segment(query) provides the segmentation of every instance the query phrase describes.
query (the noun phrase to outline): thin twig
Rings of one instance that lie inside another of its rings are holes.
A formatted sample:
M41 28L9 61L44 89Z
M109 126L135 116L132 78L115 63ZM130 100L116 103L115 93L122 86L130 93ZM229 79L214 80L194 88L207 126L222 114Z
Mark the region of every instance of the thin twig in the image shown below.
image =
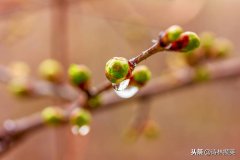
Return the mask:
M195 82L195 70L192 68L185 68L166 75L161 77L154 80L148 85L143 88L136 96L132 98L134 100L148 97L160 94L164 94L171 91L189 86L193 84L199 84ZM6 127L7 121L1 130L0 128L0 146L3 148L1 154L14 146L15 142L24 137L33 131L42 127L45 126L38 113L33 116L26 117L20 120L13 121ZM240 76L240 58L231 59L220 62L213 63L204 65L205 69L208 71L211 76L211 80L216 80ZM113 109L120 104L124 102L129 102L129 100L119 98L114 93L108 93L103 96L103 102L99 109L91 109L92 113L97 113L101 111ZM66 109L66 117L62 124L66 124L68 120L68 116L71 110L76 107L83 106L86 101L88 100L83 98L85 97L80 97ZM12 126L12 128L8 126Z
M137 64L138 64L142 61L146 59L156 53L160 51L163 51L164 49L160 47L159 42L160 41L156 41L156 43L148 49L144 51L137 56L129 60L129 62L133 67Z

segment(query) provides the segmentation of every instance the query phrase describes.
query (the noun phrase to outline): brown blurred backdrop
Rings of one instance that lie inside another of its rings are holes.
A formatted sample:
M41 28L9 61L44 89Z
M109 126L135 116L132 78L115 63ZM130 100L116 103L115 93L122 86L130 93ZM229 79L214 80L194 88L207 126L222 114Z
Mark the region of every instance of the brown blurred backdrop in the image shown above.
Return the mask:
M129 58L151 45L151 40L157 36L158 32L174 24L179 24L187 30L191 30L200 33L204 31L211 31L232 41L235 47L235 55L240 49L239 33L240 0L125 0L70 0L67 6L58 6L57 0L0 0L0 63L6 65L13 61L20 60L27 62L31 67L33 76L37 76L37 66L43 59L56 56L60 60L62 55L69 61L64 62L66 66L72 62L88 65L93 73L93 85L97 85L105 80L104 71L105 61L114 56L121 56ZM239 158L240 125L239 127L240 101L239 97L240 91L240 79L227 80L193 86L159 96L153 97L147 107L151 107L151 117L158 123L161 133L158 139L151 141L142 138L134 144L127 144L122 139L122 134L134 114L134 108L138 107L138 102L127 103L115 109L94 115L91 133L85 137L76 137L71 134L69 127L55 129L47 128L34 134L3 158L5 160L14 160L18 159L25 160L104 160L108 159L121 160L141 160L150 159L154 160L165 159L177 160L196 159L213 159L220 160L226 158L219 156L203 157L189 156L192 148L233 148L237 150L237 157L226 157L231 160ZM50 104L59 103L50 99L24 100L16 99L9 94L5 85L0 85L1 90L0 115L0 121L10 118L17 118L28 115L41 109ZM143 62L153 71L153 77L157 77L165 67L164 60L167 54L158 54ZM61 16L67 16L66 21L62 21ZM60 23L67 23L63 27ZM61 33L61 29L68 33ZM65 41L60 39L65 37Z

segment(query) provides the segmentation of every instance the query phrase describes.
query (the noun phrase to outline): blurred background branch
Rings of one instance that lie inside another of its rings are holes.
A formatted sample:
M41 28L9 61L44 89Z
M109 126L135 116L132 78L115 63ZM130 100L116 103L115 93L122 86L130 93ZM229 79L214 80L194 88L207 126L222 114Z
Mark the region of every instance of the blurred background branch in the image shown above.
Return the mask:
M171 91L189 86L189 85L198 84L195 80L196 76L199 76L194 68L190 67L170 72L156 79L151 82L145 87L134 97L131 99L142 99L149 98L155 95L160 94L164 94ZM38 114L35 114L28 117L23 118L19 120L6 120L3 127L0 131L0 140L1 155L6 152L10 148L15 146L15 141L20 140L31 132L44 126L44 122ZM206 70L210 76L210 80L219 80L228 78L237 77L240 75L240 58L236 58L212 63L208 63L203 66ZM105 93L103 96L103 100L102 105L97 108L98 109L89 108L93 113L97 113L101 111L114 109L118 104L125 102L129 102L129 99L122 99L117 96L111 92L112 93ZM77 98L77 100L71 104L66 108L63 124L69 119L69 111L76 107L81 106L86 106L86 99L82 98ZM100 94L102 92L96 92ZM144 107L149 107L148 105Z

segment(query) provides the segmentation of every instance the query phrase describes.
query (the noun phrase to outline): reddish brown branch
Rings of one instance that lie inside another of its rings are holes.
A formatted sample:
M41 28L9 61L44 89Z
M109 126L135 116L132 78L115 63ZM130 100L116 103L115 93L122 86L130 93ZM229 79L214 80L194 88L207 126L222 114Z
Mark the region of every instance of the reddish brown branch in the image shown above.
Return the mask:
M145 98L159 94L161 94L188 86L192 84L197 84L194 80L196 73L193 68L186 68L184 69L178 70L172 73L171 72L152 81L149 85L145 86L136 96L131 99ZM14 144L34 131L44 126L45 126L38 113L34 115L24 118L20 120L13 121L9 121L10 127L5 124L0 131L0 145L2 149L1 155L8 150L14 146ZM211 80L215 80L233 77L236 77L240 75L240 58L231 59L219 62L216 62L209 64L204 65L205 68L211 76ZM99 111L108 110L115 108L119 104L126 102L126 99L122 99L118 97L112 93L104 94L102 106L95 110L91 109L95 114ZM74 102L66 109L65 121L63 121L63 124L68 121L68 117L71 110L75 107L82 106L86 103L87 99L81 97ZM94 94L98 93L102 93L105 89L105 87L104 87Z
M109 81L105 81L107 82L102 83L99 87L92 91L93 92L92 95L93 97L101 94L105 91L106 91L112 88L112 86L110 82Z
M153 80L146 86L135 96L130 100L133 100L138 99L144 97L149 97L160 94L164 94L168 92L188 86L194 84L198 84L198 83L194 81L195 76L196 72L195 72L194 68L186 68L184 69L178 70L173 73L170 73ZM219 62L215 62L209 63L205 65L204 66L209 73L210 75L210 79L208 80L215 80L228 78L240 76L240 58L234 58L236 59L232 59L224 60ZM124 102L129 101L129 99L120 99L116 94L108 93L103 96L104 100L103 107L99 108L99 111L106 110L108 110L115 107L112 106L120 104Z
M33 132L37 130L46 126L42 118L41 117L40 113L36 113L34 114L29 116L18 120L6 120L3 125L3 126L0 131L0 157L5 153L8 151L24 138ZM62 125L67 124L71 112L74 108L79 107L85 100L82 98L84 97L80 97L66 107L64 114L64 118L60 124Z
M35 97L43 96L44 97L55 97L60 98L64 100L71 101L75 99L79 96L79 94L74 88L67 84L59 84L50 83L46 81L29 78L28 83L28 87L29 85L31 89L30 94ZM6 84L8 84L11 80L13 78L10 71L9 71L7 67L3 66L0 66L0 82Z
M129 60L129 63L134 66L137 64L138 64L142 61L146 59L156 53L160 51L163 51L164 49L160 47L159 42L158 44L158 40L155 44L148 49L142 52L142 53L135 57Z

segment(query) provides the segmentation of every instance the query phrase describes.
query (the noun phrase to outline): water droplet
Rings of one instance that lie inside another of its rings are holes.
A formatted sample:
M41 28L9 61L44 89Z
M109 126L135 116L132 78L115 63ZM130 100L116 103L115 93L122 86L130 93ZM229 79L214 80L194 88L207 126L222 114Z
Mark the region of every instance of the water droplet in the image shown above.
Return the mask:
M74 135L78 135L85 136L90 132L90 126L86 125L80 127L76 126L73 126L71 129L71 130Z
M79 128L79 134L83 136L87 135L90 131L90 126L86 125L85 125Z
M127 79L123 81L118 84L113 83L112 85L113 87L116 91L120 91L124 90L128 87L130 80L131 79Z
M139 88L135 86L129 86L124 90L119 91L115 90L115 91L118 96L122 98L130 98L136 94L139 90Z
M79 127L77 126L73 126L71 129L71 130L74 135L78 135L79 134L78 129L79 131Z

